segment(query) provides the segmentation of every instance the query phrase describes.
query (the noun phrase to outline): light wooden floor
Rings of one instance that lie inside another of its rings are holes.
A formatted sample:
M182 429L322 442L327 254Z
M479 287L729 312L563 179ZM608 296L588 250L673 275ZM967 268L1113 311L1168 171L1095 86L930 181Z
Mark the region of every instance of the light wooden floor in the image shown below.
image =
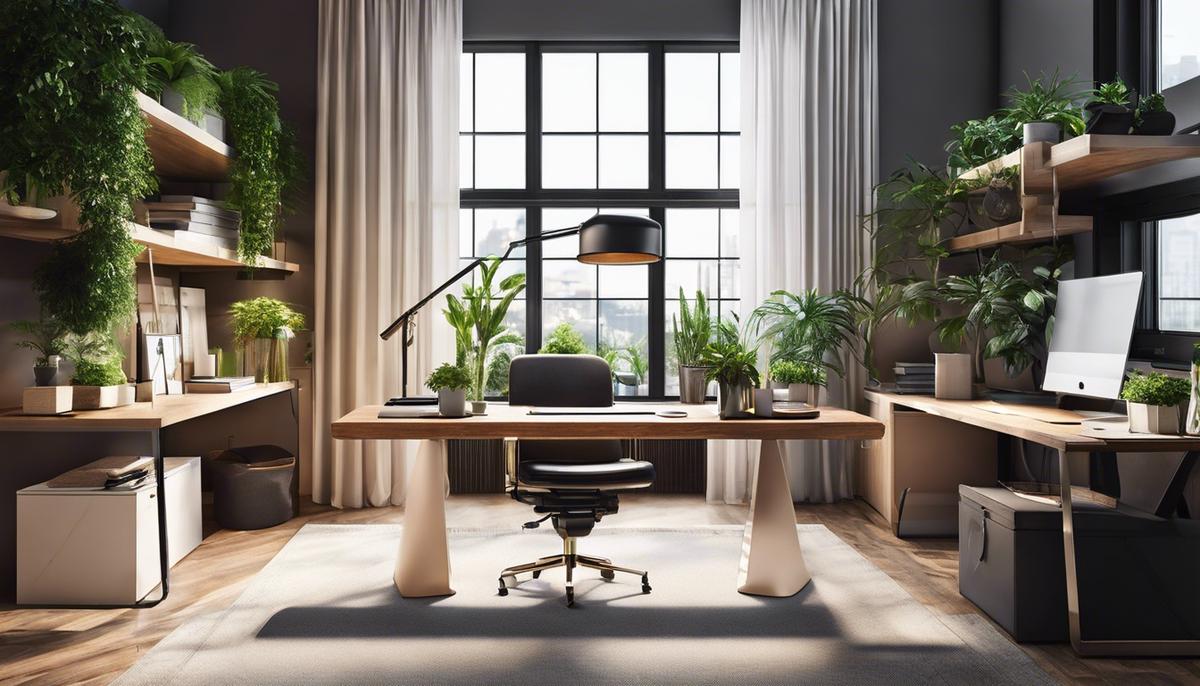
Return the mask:
M107 683L132 665L141 655L189 617L227 607L254 576L304 523L402 523L403 510L395 508L344 511L308 504L301 517L273 529L253 532L218 531L208 536L201 546L173 569L169 600L154 609L97 611L0 609L0 683L28 684ZM894 538L880 517L868 506L857 501L828 505L797 505L797 521L823 524L882 569L935 613L955 614L979 611L957 592L957 557L955 540L901 540ZM1200 660L1085 660L1075 657L1068 645L1022 647L1047 671L1062 682L1098 684L1200 684ZM744 523L745 507L707 504L698 496L622 496L621 512L612 518L613 524L673 526ZM449 526L492 526L505 521L517 524L532 518L529 508L502 496L453 496L446 507Z

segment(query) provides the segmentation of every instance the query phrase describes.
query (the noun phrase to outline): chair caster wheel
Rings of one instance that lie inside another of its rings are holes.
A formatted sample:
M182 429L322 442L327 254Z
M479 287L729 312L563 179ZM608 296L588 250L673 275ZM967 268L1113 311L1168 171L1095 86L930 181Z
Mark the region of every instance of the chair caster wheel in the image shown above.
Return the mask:
M508 589L502 576L499 581L498 596L508 596Z
M607 580L615 580L615 572L611 570L601 570L601 577Z
M647 594L651 592L651 587L648 579L648 575L643 575L642 580L642 593Z
M537 579L540 577L541 571L542 570L536 570L532 572L532 577L533 579Z
M567 607L572 609L575 605L573 589L569 588L566 591Z

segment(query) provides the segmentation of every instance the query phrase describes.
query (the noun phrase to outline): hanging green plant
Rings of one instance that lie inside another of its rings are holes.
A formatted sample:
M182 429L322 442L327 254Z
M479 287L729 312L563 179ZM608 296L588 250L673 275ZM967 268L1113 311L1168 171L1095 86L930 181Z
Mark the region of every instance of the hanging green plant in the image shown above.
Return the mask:
M6 85L0 92L0 170L7 172L1 190L10 202L32 201L68 192L79 207L82 232L55 245L49 258L37 270L34 286L44 309L74 333L106 332L132 315L135 306L134 259L140 249L131 239L126 222L132 218L131 200L151 194L157 187L135 91L146 84L141 30L133 17L111 0L9 0L0 19L0 82Z
M220 89L216 83L217 69L197 51L196 46L190 43L172 41L166 38L161 29L148 20L136 15L141 26L145 46L144 53L148 79L146 93L161 100L166 89L175 90L182 102L181 114L191 122L199 124L207 111L216 111L219 105Z
M300 178L302 166L292 133L280 121L278 104L275 94L279 87L258 71L245 67L239 67L219 74L217 80L221 90L220 107L230 131L236 151L230 175L232 188L227 203L241 213L239 255L246 262L254 264L260 255L271 254L275 233L287 204L287 194Z

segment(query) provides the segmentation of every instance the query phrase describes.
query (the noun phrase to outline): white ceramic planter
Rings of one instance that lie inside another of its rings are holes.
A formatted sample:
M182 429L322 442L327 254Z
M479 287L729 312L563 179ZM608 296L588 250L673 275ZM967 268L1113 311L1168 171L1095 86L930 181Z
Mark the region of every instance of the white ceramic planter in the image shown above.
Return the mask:
M824 389L821 385L811 384L792 383L787 385L788 397L789 402L804 402L814 407L818 406L822 402Z
M466 389L442 389L438 391L438 400L439 412L442 416L449 417L464 417L466 414Z
M1023 125L1023 143L1027 145L1032 143L1045 142L1053 144L1060 142L1062 137L1062 128L1059 124L1052 122L1030 122Z
M1137 433L1171 435L1179 435L1181 431L1181 408L1177 406L1163 406L1129 402L1126 407L1129 420L1129 429L1131 433Z
M225 138L225 121L220 114L211 110L206 110L202 119L197 125L211 135L224 142ZM183 117L183 98L178 92L168 86L163 92L161 100L164 107Z
M487 401L481 401L477 400L475 401L470 401L471 409L472 414L480 415L486 413L487 405Z
M962 400L968 400L972 398L972 355L964 353L935 353L935 398L939 399Z

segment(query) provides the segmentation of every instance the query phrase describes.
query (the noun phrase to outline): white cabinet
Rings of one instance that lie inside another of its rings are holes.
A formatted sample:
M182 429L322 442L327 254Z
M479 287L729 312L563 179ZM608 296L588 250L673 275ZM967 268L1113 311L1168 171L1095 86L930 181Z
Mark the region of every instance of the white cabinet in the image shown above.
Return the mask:
M152 479L134 490L114 490L51 488L42 483L17 492L17 603L22 604L81 605L102 604L131 604L145 597L160 584L156 485ZM172 566L198 546L202 537L200 457L182 457L165 459L165 489L169 561Z

